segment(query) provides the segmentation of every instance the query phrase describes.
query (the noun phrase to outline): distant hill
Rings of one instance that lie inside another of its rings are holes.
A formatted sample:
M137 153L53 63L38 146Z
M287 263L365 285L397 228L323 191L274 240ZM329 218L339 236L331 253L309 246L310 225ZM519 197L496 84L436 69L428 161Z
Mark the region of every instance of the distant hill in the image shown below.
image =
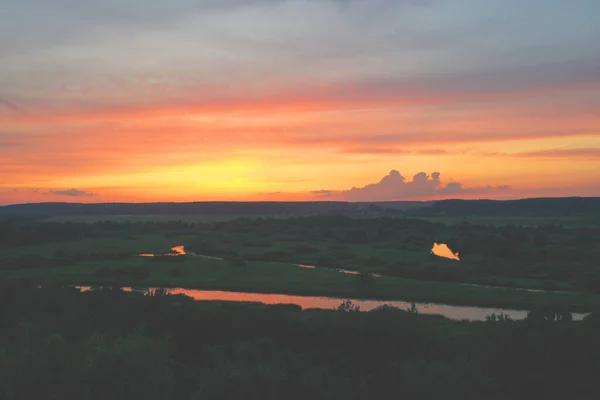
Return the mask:
M294 216L317 215L339 215L361 217L394 216L467 216L471 215L492 216L534 216L553 217L576 216L582 217L591 216L600 216L600 198L588 198L572 197L570 198L539 198L516 200L447 200L423 202L411 201L356 203L340 202L199 202L177 203L97 203L93 204L71 203L41 203L0 206L0 216L26 216L41 217L64 216L140 215L201 215Z
M414 210L413 215L450 215L463 216L474 215L497 216L537 216L541 217L600 216L600 197L569 197L567 198L536 198L516 200L443 200L435 202L429 208L421 208Z
M71 203L40 203L11 205L0 207L0 215L71 216L96 215L283 215L299 215L341 211L348 207L350 203L338 202L191 202L187 203L97 203L93 204Z

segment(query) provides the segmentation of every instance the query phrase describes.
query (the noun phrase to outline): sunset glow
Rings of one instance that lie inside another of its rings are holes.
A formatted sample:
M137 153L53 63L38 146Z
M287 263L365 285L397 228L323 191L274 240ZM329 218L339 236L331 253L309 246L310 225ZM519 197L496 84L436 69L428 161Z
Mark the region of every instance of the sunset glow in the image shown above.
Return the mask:
M51 201L104 202L122 201L285 200L342 200L357 201L462 198L513 198L543 196L600 196L600 30L597 23L600 4L584 1L574 8L561 1L532 1L526 9L516 0L493 2L484 8L479 1L450 2L370 1L184 1L135 3L118 1L86 2L67 8L64 1L27 0L0 5L6 21L0 28L0 138L0 204Z

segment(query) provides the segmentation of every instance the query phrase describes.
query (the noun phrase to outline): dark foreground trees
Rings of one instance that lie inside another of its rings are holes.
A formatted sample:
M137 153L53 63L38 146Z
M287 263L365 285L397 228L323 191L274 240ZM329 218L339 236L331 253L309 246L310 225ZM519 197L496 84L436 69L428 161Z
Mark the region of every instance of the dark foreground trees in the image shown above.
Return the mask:
M0 289L0 399L48 398L53 399L233 399L383 399L392 398L429 399L532 399L599 398L600 389L595 382L600 365L600 324L596 315L583 322L574 322L566 318L550 318L550 312L540 312L528 321L516 322L501 317L478 323L454 322L439 317L425 316L386 307L370 312L345 312L353 309L350 303L336 311L302 310L295 306L193 301L183 296L170 296L164 290L145 296L111 290L81 293L72 289L42 288L20 285Z

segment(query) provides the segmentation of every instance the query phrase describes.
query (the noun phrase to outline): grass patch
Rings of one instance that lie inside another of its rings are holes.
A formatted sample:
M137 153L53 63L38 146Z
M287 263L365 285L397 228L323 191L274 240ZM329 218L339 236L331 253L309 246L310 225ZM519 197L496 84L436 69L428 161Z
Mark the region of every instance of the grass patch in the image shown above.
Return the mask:
M192 289L223 290L352 298L432 302L459 305L528 309L549 305L565 307L572 311L589 311L600 308L600 296L576 293L537 293L508 288L490 288L462 284L414 280L392 277L376 278L366 284L354 275L319 269L306 269L283 263L250 262L243 268L231 265L228 261L210 260L189 257L182 266L181 261L169 261L154 263L142 258L111 262L107 272L106 262L94 261L82 262L67 267L2 271L1 280L18 279L30 279L40 283L54 282L85 285L100 284L120 286L137 285L142 281L146 286L181 287ZM144 271L143 275L133 275L134 271ZM180 272L173 274L175 268Z

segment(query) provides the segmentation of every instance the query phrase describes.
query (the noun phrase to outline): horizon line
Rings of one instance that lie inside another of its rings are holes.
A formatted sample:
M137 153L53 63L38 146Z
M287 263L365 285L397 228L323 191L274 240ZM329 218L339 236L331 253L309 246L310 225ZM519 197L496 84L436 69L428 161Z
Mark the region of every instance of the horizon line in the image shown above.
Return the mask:
M311 200L289 201L230 201L226 200L204 201L166 201L144 202L121 202L117 201L111 202L75 202L63 201L41 202L9 203L0 204L0 207L34 205L64 204L65 205L97 205L120 204L136 204L140 205L153 204L285 204L322 203L359 204L386 203L432 203L444 201L498 201L496 202L529 200L550 199L600 199L600 196L542 196L538 197L531 197L509 198L498 199L490 198L467 199L461 198L449 198L430 200L384 200L362 201L330 200Z

